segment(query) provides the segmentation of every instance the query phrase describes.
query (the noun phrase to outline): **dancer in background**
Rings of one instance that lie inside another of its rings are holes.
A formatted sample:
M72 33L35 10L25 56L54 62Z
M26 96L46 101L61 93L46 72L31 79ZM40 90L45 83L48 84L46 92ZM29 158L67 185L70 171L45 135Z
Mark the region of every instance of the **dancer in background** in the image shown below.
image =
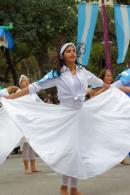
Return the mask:
M101 72L100 77L100 79L102 79L104 83L105 83L111 86L115 87L119 89L123 92L127 94L128 93L130 93L130 86L126 85L122 83L120 83L120 81L113 82L113 76L111 71L106 69L105 69ZM105 91L105 89L100 87L101 88L97 88L95 87L93 88L89 88L87 91L88 94L92 97L93 97L100 94L101 93Z
M19 88L15 86L11 86L0 90L0 97L5 97L10 95L8 94L15 93ZM2 103L0 101L0 107L2 107Z
M23 137L20 142L20 151L22 152L22 156L24 165L24 168L25 174L31 174L29 173L39 172L39 171L36 167L36 158L37 156L35 152L31 147L27 141L25 137ZM28 77L24 75L21 75L19 81L19 85L21 90L29 86L30 82ZM38 98L36 94L36 98L39 99L39 96ZM20 91L19 89L18 91Z

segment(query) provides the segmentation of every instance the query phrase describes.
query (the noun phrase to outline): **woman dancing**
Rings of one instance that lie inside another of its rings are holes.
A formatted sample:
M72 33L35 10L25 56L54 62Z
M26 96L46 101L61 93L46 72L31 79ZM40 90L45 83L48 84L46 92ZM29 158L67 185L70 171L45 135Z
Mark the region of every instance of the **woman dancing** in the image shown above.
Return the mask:
M109 89L100 95L93 98L86 102L85 101L86 90L88 85L107 88L109 87L102 80L83 68L76 65L76 49L73 43L68 43L63 45L59 54L59 65L56 71L52 71L40 80L31 84L26 88L17 93L8 97L13 99L25 95L29 93L32 94L44 89L56 86L58 91L58 97L60 101L60 105L43 104L39 102L26 104L21 97L19 105L19 98L15 100L9 100L3 99L2 102L7 112L13 111L13 115L9 115L14 122L20 128L32 147L46 163L56 171L62 174L62 185L60 189L62 195L68 195L68 183L70 179L70 195L78 195L82 194L77 189L77 179L85 179L103 173L120 162L128 152L130 147L130 132L129 128L130 112L130 101L128 97L119 90L113 87Z

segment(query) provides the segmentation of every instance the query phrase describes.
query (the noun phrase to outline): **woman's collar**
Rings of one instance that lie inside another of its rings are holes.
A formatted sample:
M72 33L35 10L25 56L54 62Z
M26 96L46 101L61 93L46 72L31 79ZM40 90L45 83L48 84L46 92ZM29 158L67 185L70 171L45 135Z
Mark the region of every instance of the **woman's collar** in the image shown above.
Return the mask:
M70 71L69 67L68 67L65 65L63 65L61 69L61 72L64 72L68 70ZM78 70L82 68L76 65L76 70Z

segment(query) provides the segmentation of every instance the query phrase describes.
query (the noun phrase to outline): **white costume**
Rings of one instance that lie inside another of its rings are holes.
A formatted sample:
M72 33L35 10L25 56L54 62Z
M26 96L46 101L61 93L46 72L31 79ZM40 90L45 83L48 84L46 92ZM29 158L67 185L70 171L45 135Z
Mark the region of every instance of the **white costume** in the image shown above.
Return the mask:
M9 94L7 90L7 88L3 89L1 89L0 92L0 97L8 96Z
M22 153L22 158L25 160L32 160L36 158L37 156L33 149L32 148L28 143L27 139L26 139L24 135L20 141L19 146L20 144L20 150ZM43 104L43 101L39 98L37 94L33 94L29 95L26 95L22 97L22 102L24 99L24 102L29 102L33 103L34 102L42 102Z
M1 99L5 109L10 116L10 118L14 123L22 132L32 147L43 160L52 168L59 173L81 179L83 179L103 173L120 162L125 157L129 151L130 145L130 99L122 92L114 87L113 87L101 94L85 102L84 102L86 90L88 85L93 85L102 86L103 82L91 73L82 68L82 69L77 68L77 72L76 75L72 75L69 69L64 65L63 72L60 77L48 80L44 83L36 82L30 85L29 89L31 94L43 89L53 86L56 86L58 90L58 96L62 105L47 104L39 102L26 102L23 97L13 100ZM2 116L3 118L0 122L0 126L4 124L2 130L6 132L12 132L13 129L11 125L8 129L4 122L4 118L1 112L0 120ZM1 140L0 142L0 160L3 160L2 156L3 150ZM6 137L6 143L10 142L10 138ZM15 140L12 144L16 145ZM17 132L16 130L14 137L16 136ZM6 144L7 149L8 151L8 144Z

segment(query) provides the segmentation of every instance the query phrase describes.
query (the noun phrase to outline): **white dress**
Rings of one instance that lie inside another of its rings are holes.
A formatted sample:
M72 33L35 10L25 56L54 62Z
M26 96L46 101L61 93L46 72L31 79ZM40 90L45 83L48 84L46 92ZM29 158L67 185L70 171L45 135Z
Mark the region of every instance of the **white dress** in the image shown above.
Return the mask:
M42 88L47 88L56 85L58 90L58 96L62 105L57 105L47 104L40 102L28 102L21 98L15 99L16 100L1 99L5 109L10 116L10 120L17 126L28 140L29 143L39 156L54 170L59 173L81 179L85 179L103 173L120 162L127 154L130 148L130 99L122 92L116 88L112 87L103 93L85 102L84 101L85 92L88 85L93 85L102 86L103 82L92 74L84 69L77 69L76 77L72 75L68 68L64 67L63 73L60 77L41 83L37 82L30 85L30 93L38 91ZM13 131L13 125L8 128L5 124L2 129L7 132L12 132L14 138L18 133ZM0 142L0 161L2 162L3 158L2 157L3 150L1 147L1 140ZM8 148L9 137L3 138L7 143L6 147ZM0 121L0 125L4 123L4 116L2 121ZM14 141L11 145L16 144Z

